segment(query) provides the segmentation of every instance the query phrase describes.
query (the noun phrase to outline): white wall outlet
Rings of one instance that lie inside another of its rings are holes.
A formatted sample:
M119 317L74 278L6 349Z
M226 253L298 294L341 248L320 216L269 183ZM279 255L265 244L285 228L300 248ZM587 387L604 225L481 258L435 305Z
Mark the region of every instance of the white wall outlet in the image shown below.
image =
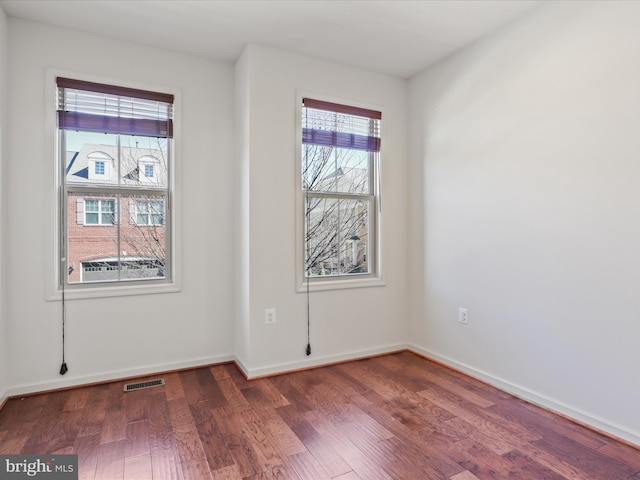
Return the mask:
M463 307L459 308L459 315L458 317L459 323L466 324L468 324L468 312L467 308L461 308Z
M276 322L276 309L274 308L268 308L266 309L265 310L265 324L269 325L270 324L275 324Z

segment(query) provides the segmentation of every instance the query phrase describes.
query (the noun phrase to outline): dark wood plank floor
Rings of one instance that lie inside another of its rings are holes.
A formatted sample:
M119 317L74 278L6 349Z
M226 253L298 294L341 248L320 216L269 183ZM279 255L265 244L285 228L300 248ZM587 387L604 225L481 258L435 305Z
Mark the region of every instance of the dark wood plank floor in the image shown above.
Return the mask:
M0 412L0 453L78 453L80 479L118 480L173 479L337 479L341 480L412 479L523 479L640 480L640 451L572 423L444 367L407 352L247 382L232 364L163 375L166 386L125 393L121 382L10 400Z

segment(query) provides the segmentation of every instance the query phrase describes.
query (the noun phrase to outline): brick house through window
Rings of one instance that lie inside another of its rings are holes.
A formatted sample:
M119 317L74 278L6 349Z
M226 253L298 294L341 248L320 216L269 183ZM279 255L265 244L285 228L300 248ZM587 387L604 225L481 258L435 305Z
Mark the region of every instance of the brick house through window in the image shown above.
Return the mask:
M67 223L68 282L72 283L151 278L163 277L165 273L165 207L164 196L112 193L72 192L67 195ZM149 182L152 176L160 186L168 181L159 173L164 170L155 166L164 164L157 150L148 148L90 144L83 144L79 152L68 152L67 176L73 183L95 182L92 173L99 164L106 165L102 180L105 184L116 183L135 184L139 181ZM117 178L117 169L113 168L113 157L120 152L120 179Z

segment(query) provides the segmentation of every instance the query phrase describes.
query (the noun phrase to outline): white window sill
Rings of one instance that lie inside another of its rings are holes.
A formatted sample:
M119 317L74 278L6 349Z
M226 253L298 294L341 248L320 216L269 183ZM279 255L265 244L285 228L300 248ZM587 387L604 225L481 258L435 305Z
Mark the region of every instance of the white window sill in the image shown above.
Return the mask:
M126 285L102 286L75 288L69 287L64 290L65 300L117 297L125 296L155 294L175 293L181 291L181 286L175 283L164 283L149 285L135 284L137 285ZM58 301L62 299L62 291L59 289L47 297L47 301Z
M359 288L376 287L385 286L386 284L382 278L378 277L370 277L359 279L349 278L338 278L334 280L314 280L309 283L309 291L313 292L316 291L342 290L343 289ZM303 282L297 286L297 292L307 292L307 282L303 280Z

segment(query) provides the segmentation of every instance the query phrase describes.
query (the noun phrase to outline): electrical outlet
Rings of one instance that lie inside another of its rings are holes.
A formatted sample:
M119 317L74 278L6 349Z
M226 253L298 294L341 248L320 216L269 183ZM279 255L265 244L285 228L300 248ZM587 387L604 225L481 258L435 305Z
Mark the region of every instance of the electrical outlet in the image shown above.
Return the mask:
M268 308L266 309L265 310L265 324L269 325L270 324L275 324L276 322L276 309L274 308Z
M458 316L459 323L466 324L468 324L468 312L467 308L461 308L463 307L459 308L459 318Z

